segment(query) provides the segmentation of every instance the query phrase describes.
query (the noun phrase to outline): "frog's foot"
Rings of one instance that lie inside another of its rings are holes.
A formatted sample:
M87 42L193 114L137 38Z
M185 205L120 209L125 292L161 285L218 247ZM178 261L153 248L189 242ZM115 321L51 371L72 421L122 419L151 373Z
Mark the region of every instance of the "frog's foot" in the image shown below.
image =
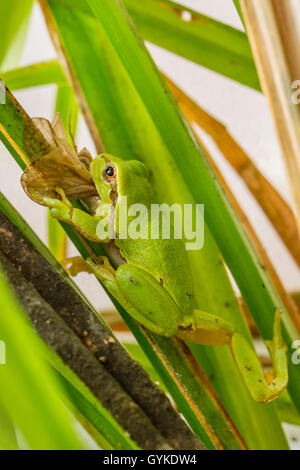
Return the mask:
M77 257L73 257L62 259L61 264L65 270L70 276L74 277L78 274L82 272L86 272L91 274L92 272L85 260L81 257L79 256L75 256Z
M258 360L256 355L246 339L240 333L233 336L232 341L230 346L234 357L244 379L254 399L257 401L265 403L270 401L277 397L286 387L288 382L287 347L282 338L280 320L281 314L278 310L275 315L273 340L267 342L270 352L273 366L272 371L264 375L262 368Z
M106 256L99 256L95 257L86 259L86 263L91 273L92 273L100 280L104 282L107 278L107 277L110 279L115 276L115 271L111 264L109 260Z
M44 197L43 202L50 210L51 215L55 218L62 221L69 223L71 222L72 218L73 211L73 207L71 203L65 195L64 191L60 188L55 188L57 193L61 196L61 200L56 198Z
M234 359L248 389L254 399L259 402L266 403L274 399L286 388L288 381L287 353L287 348L282 339L280 321L280 311L276 312L274 326L274 333L273 340L268 343L273 363L272 374L272 378L269 374L265 376L261 365L253 348L245 336L228 323L217 317L201 311L195 311L192 325L187 328L180 328L177 333L178 336L185 340L200 344L223 345L229 345Z
M61 261L61 264L68 274L74 277L78 274L82 272L86 272L90 274L96 274L99 279L99 273L100 271L103 277L103 272L107 272L109 275L114 274L114 270L109 261L107 257L103 256L94 256L93 259L89 258L85 260L80 256L66 258Z

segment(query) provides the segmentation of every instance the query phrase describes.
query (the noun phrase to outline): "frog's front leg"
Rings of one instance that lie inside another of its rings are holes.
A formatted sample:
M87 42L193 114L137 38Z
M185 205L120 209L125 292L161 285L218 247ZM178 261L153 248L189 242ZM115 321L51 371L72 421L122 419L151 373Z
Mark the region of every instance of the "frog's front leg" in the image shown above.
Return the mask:
M259 402L265 403L275 398L286 388L288 381L287 353L287 348L282 339L280 321L280 312L276 312L274 326L274 333L273 340L267 343L269 348L273 363L272 375L273 379L269 384L266 379L260 363L254 350L245 336L228 323L217 317L201 311L194 311L193 324L188 328L180 328L177 335L183 339L194 343L216 345L229 345L233 356L249 391L254 399Z
M43 201L46 206L49 207L51 215L55 218L63 222L65 222L71 225L84 236L90 240L97 242L108 242L109 239L102 240L98 238L97 232L97 228L98 224L101 220L101 217L93 216L77 208L74 208L61 189L57 188L57 192L61 195L62 200L47 197L43 198Z
M171 297L158 281L148 273L142 269L130 264L122 264L115 272L106 257L102 257L103 261L102 265L94 262L89 259L86 261L89 268L108 290L118 301L122 306L134 319L153 332L165 336L170 337L175 335L177 331L181 316L180 311Z

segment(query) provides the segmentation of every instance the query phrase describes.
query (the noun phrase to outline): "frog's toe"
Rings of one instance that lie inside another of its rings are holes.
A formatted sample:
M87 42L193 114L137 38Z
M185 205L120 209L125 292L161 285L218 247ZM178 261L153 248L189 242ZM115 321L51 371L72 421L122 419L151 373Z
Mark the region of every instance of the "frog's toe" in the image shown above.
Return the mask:
M91 269L88 266L84 259L80 256L75 256L77 257L66 258L61 261L61 264L68 274L74 277L78 274L82 272L92 273Z
M61 201L57 200L51 200L53 201L50 206L49 204L48 207L50 208L50 212L53 217L57 219L68 223L72 220L72 214L73 210L72 206L71 208Z
M51 209L52 208L60 208L65 205L61 200L53 198L45 197L43 199L44 204Z

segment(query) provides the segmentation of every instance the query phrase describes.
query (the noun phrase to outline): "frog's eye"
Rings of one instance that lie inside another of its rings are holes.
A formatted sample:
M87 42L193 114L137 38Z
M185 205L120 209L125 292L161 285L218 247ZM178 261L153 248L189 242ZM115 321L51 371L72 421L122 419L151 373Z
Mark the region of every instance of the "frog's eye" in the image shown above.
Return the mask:
M116 179L116 168L110 164L108 164L103 173L103 175L106 181L110 182Z

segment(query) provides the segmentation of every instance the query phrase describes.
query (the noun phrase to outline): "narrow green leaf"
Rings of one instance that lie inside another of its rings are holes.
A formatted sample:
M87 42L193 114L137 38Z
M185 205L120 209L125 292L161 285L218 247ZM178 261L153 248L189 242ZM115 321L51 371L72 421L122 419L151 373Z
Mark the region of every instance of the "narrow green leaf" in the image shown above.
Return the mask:
M5 84L0 81L0 91L1 97L4 96L4 103L0 105L0 132L4 135L0 138L4 144L8 144L9 149L13 148L12 152L14 156L18 155L18 161L21 158L24 162L20 164L24 169L24 165L31 160L32 156L36 159L49 152L49 145L39 132L36 129L23 109L19 106L14 98L11 94L6 92ZM27 137L25 139L24 135L25 125ZM30 146L31 152L30 156L27 151ZM14 134L14 138L10 139L12 134Z
M70 131L75 141L78 119L79 108L72 87L66 83L63 83L58 85L57 93L55 111L56 113L60 113L68 139L70 145L73 146L73 142L70 133ZM60 70L61 76L62 81L64 77L62 70ZM53 66L55 63L55 68L58 69L57 63L52 62Z
M82 413L99 432L112 446L116 450L136 450L140 448L134 443L121 427L87 387L61 360L50 348L45 348L45 356L49 362L57 372L57 378L62 386L64 395L67 399L72 401L77 410Z
M161 380L161 379L146 355L141 348L139 344L135 343L136 342L132 343L125 342L123 345L129 353L132 358L137 361L150 376L153 382L157 384L166 391L166 388Z
M66 258L67 240L65 232L59 223L51 216L50 211L48 211L48 246L51 252L59 262Z
M13 157L22 170L24 171L26 167L26 164L20 155L12 145L11 143L1 131L0 133L0 140L5 146Z
M276 407L278 411L280 418L282 422L294 425L300 426L300 417L298 412L296 408L290 398L287 392L284 392L284 393L280 395L276 401Z
M1 79L11 91L21 89L55 83L58 84L66 84L66 79L61 67L57 60L53 59L45 62L30 65L19 68L9 70L1 73L0 77Z
M29 446L34 449L82 449L83 447L73 428L74 423L58 397L58 384L55 380L48 366L41 359L41 352L44 346L34 333L31 326L25 317L1 271L0 276L0 292L2 311L0 318L0 329L1 339L6 345L6 365L1 365L0 380L0 401L15 424L21 432Z
M210 18L180 4L167 0L149 0L145 3L138 0L124 0L124 4L132 18L142 38L196 63L254 89L260 90L260 85L247 36L242 32L232 27Z
M240 5L239 0L233 0L233 2L238 13L242 22L243 22L244 25L244 22L242 12Z
M13 0L9 1L0 1L0 35L1 39L0 58L0 70L6 70L16 66L19 60L23 48L29 20L33 4L33 0Z
M0 450L18 450L18 445L16 437L15 427L14 424L7 413L3 407L1 403L1 398L0 401Z
M260 91L260 85L250 46L246 34L241 31L209 17L178 3L168 0L148 0L144 2L137 0L124 0L124 4L135 24L139 33L143 39L153 43L183 57L245 85ZM76 10L93 17L93 13L86 2L76 2ZM62 0L65 5L73 6L72 0Z

